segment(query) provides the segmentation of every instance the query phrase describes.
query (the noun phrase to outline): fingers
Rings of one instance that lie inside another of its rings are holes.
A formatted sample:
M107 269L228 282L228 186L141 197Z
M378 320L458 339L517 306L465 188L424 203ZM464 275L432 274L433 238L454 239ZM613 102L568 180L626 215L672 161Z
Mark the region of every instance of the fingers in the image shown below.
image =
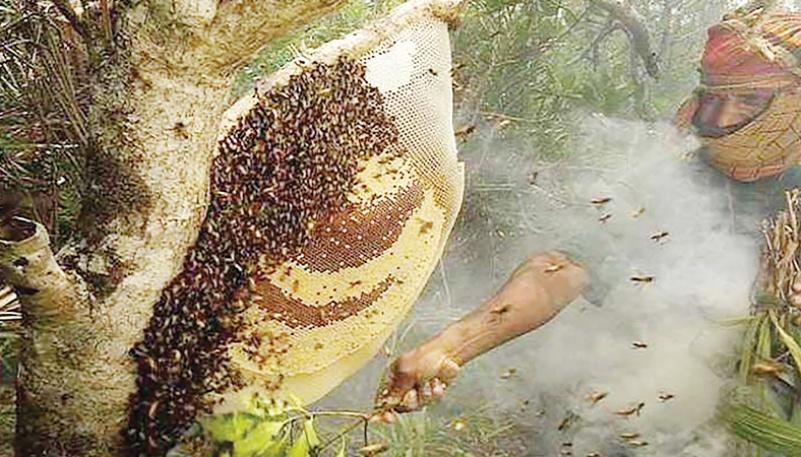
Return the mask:
M384 409L374 415L370 420L378 421L390 424L397 422L397 414L415 411L431 403L442 399L446 392L447 384L438 378L433 379L409 390L402 394L391 397L385 397L382 402Z
M443 398L445 394L445 390L447 386L441 381L437 378L434 378L431 382L432 397L435 402Z
M447 382L453 379L458 375L461 368L460 365L453 360L449 358L442 362L439 371L438 377L433 379L440 379L444 382Z

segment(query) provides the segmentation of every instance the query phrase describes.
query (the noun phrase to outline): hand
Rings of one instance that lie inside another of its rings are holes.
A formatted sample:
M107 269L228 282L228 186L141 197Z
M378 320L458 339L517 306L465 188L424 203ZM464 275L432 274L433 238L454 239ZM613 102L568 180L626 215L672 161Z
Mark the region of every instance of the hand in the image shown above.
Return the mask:
M438 340L433 340L405 353L393 362L388 371L386 386L380 393L376 401L376 407L378 412L374 418L387 422L394 422L395 414L417 410L429 403L442 398L449 383L458 373L461 367L437 344Z

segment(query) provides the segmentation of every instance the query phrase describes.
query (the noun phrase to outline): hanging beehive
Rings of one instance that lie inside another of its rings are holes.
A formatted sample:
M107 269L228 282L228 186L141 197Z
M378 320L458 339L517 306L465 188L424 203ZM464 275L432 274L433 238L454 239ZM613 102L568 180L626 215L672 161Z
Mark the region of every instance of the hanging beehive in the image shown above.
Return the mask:
M461 0L419 0L406 3L381 22L296 59L259 86L255 93L238 102L227 114L212 170L211 201L196 244L186 257L182 272L163 292L142 342L131 351L139 366L138 391L133 397L127 440L135 453L151 455L162 450L202 413L243 410L259 400L298 398L306 404L320 398L370 360L417 299L441 254L462 202L463 170L457 159L452 123L451 62L448 27Z
M708 30L708 39L700 65L701 81L693 96L684 103L677 113L677 125L691 127L700 139L709 162L728 176L741 181L751 181L778 174L797 163L801 157L801 64L801 13L756 11L748 14L732 14Z

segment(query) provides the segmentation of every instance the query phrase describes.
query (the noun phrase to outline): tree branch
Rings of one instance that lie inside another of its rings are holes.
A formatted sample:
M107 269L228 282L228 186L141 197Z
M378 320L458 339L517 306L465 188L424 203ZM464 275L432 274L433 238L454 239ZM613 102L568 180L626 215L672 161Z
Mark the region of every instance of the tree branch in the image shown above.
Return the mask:
M41 224L19 217L15 217L0 226L0 277L13 288L23 306L26 324L42 327L71 320L77 311L76 305L82 301L81 283L78 278L70 276L59 267L49 246L50 241L45 228Z
M207 22L198 30L197 37L203 41L198 49L198 55L204 60L203 65L212 69L227 71L242 65L273 38L284 35L290 30L308 22L315 17L332 11L345 0L311 0L288 2L281 0L237 0L225 1L212 9L208 0L184 0L176 2L178 11L194 11L194 18L199 22Z
M658 77L659 72L658 59L656 54L652 49L650 41L650 35L645 24L645 20L634 7L624 0L590 0L592 4L607 12L625 28L629 36L631 45L633 49L641 58L649 75L654 78Z

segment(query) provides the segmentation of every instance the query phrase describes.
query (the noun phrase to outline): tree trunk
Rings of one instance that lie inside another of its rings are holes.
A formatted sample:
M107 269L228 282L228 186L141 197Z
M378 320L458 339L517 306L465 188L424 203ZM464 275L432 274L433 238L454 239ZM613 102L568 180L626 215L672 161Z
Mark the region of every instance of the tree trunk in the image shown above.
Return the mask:
M0 230L0 278L15 288L23 305L24 330L18 384L16 453L21 456L103 456L124 454L121 431L125 424L129 398L135 387L135 371L127 351L140 339L161 290L178 271L187 249L194 241L207 206L209 173L223 112L227 109L231 80L235 68L273 38L338 6L339 0L312 0L300 2L253 0L175 0L171 2L147 2L115 13L116 42L125 44L107 52L91 52L107 32L108 25L99 27L89 43L93 95L88 117L93 139L92 165L95 201L88 202L83 234L58 253L52 253L43 225L18 218L8 222ZM71 18L67 4L57 3L71 21L86 19L89 11Z

